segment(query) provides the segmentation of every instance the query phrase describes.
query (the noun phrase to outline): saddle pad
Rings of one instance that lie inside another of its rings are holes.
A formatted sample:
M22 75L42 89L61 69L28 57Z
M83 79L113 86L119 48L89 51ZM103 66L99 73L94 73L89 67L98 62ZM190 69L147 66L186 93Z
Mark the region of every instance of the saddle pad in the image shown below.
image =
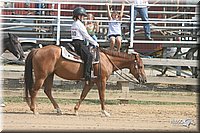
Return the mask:
M74 61L75 62L84 63L84 61L80 59L78 59L76 55L74 55L67 50L66 49L65 47L61 46L61 53L62 57L68 60ZM99 61L93 61L92 64L96 64L100 62Z
M70 60L81 63L85 63L80 59L78 59L74 56L76 55L71 54L68 50L67 51L65 47L61 46L61 53L62 57L68 60Z

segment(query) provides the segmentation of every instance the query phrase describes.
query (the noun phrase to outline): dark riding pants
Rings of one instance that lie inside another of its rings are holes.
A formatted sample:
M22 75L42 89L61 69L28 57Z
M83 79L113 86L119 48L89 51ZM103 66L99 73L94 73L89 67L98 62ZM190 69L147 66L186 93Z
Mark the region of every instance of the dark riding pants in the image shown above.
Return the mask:
M84 41L80 40L73 40L72 43L73 47L74 45L75 50L77 53L77 54L81 56L81 58L84 62L84 76L86 81L89 81L91 79L91 75L92 61L93 58L92 55L89 50L87 46L85 44L84 46Z

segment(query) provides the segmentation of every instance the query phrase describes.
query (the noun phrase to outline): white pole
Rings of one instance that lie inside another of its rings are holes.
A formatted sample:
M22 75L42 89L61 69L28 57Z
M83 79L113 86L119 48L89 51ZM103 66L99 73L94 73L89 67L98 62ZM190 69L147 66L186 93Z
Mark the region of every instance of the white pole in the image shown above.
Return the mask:
M57 36L56 45L60 45L60 17L61 13L60 15L61 11L61 5L59 1L58 3L58 10L57 23Z
M133 43L134 31L133 33L134 27L134 5L132 2L131 7L131 16L130 20L131 18L130 22L131 21L130 25L131 23L130 30L130 44L129 48L133 48Z

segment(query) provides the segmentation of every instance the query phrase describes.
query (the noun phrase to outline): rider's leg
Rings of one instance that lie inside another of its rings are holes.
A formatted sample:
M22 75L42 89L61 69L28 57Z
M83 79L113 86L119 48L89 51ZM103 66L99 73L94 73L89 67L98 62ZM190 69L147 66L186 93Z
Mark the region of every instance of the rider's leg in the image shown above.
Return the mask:
M81 55L83 59L84 63L84 75L86 83L90 83L89 82L91 79L91 74L92 62L92 58L93 58L91 53L89 51L87 47L88 46L83 46L85 45L81 46Z

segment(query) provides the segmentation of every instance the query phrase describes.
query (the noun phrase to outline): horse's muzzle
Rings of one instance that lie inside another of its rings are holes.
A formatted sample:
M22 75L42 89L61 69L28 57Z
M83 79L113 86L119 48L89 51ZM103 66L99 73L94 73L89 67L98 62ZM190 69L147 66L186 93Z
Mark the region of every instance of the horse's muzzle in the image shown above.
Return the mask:
M145 84L147 81L146 77L139 76L141 77L138 78L139 84Z

